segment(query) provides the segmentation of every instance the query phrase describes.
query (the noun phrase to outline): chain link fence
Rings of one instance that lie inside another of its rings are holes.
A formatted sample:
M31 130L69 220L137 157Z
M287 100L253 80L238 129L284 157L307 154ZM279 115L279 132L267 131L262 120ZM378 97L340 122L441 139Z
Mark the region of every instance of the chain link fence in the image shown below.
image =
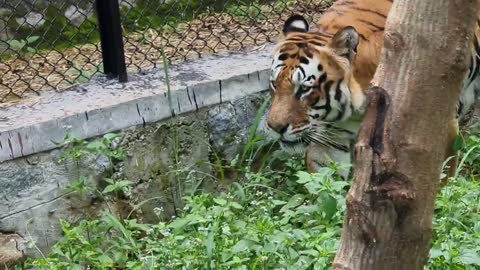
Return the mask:
M169 62L176 62L201 57L205 55L248 48L253 50L275 40L279 35L285 19L293 13L302 13L309 21L316 21L324 9L331 5L333 0L139 0L118 0L123 39L124 51L126 65L129 72L136 72L162 63L162 50ZM95 0L0 0L0 107L4 107L20 101L35 100L41 97L41 91L52 89L59 91L87 81L96 74L103 72L103 65L98 21Z

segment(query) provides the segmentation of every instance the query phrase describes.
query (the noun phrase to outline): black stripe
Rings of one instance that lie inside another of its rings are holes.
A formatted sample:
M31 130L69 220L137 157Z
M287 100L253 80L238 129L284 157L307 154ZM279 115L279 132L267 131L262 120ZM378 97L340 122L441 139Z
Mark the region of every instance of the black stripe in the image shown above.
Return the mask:
M323 46L321 47L325 46L325 44L317 41L311 40L308 42L310 43L317 46Z
M324 142L328 145L338 150L345 152L349 152L349 147L341 144L336 144L329 142Z
M475 65L475 59L474 55L471 55L471 60L469 68L468 80L469 79L471 80L473 72Z
M331 107L330 103L331 103L329 91L329 89L333 83L333 81L327 81L323 87L326 99L325 110L326 112L322 119L323 121L328 116L331 111Z
M471 64L469 68L470 70L469 77L472 81L475 77L477 77L479 73L479 68L480 68L479 64L480 58L477 56L480 55L480 46L477 38L475 35L473 45L474 43L475 52L473 56L472 54L472 59Z
M384 31L385 28L383 26L379 26L373 23L366 20L361 19L357 19L357 21L358 21L374 28L375 28L374 31L379 31L377 32Z
M319 78L318 82L320 86L327 78L327 74L325 73L323 73Z
M301 98L301 96L311 90L311 87L305 87L305 89L302 89L302 87L300 87L295 94L296 98L299 99Z
M334 82L330 80L329 80L324 84L323 88L325 92L325 94L329 93L330 91L330 89L332 85Z
M297 67L301 72L303 76L304 79L306 76L304 68L302 66L298 65Z
M385 19L388 17L386 15L374 10L352 6L351 8L355 10L369 13L377 15Z
M337 116L334 121L340 121L343 117L345 113L346 105L348 105L344 102L340 104L342 105L341 106L340 111L339 110Z
M320 36L326 37L328 38L332 38L334 35L330 33L326 32L317 32L316 34Z
M326 127L330 129L334 129L333 130L342 132L352 135L356 134L355 133L347 129L331 125L332 124L326 124Z
M335 120L333 121L338 121L342 119L345 113L346 105L347 105L346 102L341 102L342 93L340 87L343 80L340 80L337 84L335 95L335 100L337 100L341 105L340 111L339 111Z
M477 56L476 59L478 61L473 61L472 63L475 67L473 71L471 79L472 81L478 76L479 76L480 63L479 62L480 60Z
M328 107L326 105L322 105L320 106L312 106L313 109L318 110L324 110Z
M460 101L458 101L457 106L458 106L457 113L457 117L459 117L459 115L460 115L462 111L464 106L462 102Z
M279 55L278 59L282 61L286 60L289 56L287 53L282 53L284 54Z
M334 95L335 101L336 99L339 103L341 101L342 93L340 87L341 84L343 80L340 80L337 84L337 86L335 92L335 97Z

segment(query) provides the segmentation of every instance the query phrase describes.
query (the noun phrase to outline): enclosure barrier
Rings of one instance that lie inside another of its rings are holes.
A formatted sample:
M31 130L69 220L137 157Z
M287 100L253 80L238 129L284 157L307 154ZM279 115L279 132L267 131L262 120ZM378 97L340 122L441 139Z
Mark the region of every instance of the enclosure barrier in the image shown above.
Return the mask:
M162 0L3 0L0 10L0 109L16 103L34 102L41 97L41 92L50 89L60 91L87 81L100 72L106 74L111 78L115 77L123 82L127 80L127 72L137 72L161 64L163 56L170 62L184 61L208 54L248 48L253 50L275 40L280 32L283 21L293 13L301 13L311 21L315 21L325 8L331 4L332 0L182 0L176 1Z

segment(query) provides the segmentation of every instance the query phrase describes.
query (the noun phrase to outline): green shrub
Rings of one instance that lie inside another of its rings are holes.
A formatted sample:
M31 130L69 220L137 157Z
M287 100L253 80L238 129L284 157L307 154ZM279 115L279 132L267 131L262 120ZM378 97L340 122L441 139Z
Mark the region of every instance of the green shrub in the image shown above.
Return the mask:
M286 156L281 152L274 150L259 171L252 171L252 153L258 153L254 142L261 140L250 135L248 146L240 152L242 157L237 165L236 180L227 191L220 194L205 193L196 195L190 194L184 197L186 207L178 210L181 214L169 221L152 224L141 224L135 219L120 220L110 212L104 212L100 219L83 221L76 225L61 220L64 237L54 246L50 255L45 258L27 261L26 268L49 269L296 269L329 269L339 244L342 222L346 207L345 196L350 183L337 176L336 171L344 165L334 163L314 174L306 173L302 160ZM436 270L453 269L480 269L480 184L477 180L478 165L472 157L478 157L480 150L477 133L472 133L466 139L462 149L463 169L457 178L451 180L437 196L433 232L432 248L426 269ZM75 159L90 153L107 155L111 161L124 158L124 152L119 149L113 151L108 147L116 136L109 134L97 142L86 143L70 137L66 139L74 146L66 153ZM130 182L106 182L110 184L100 193L104 196L112 196L129 189ZM86 188L86 183L81 181L70 190L80 192ZM161 216L163 209L156 209L156 213ZM274 169L279 162L283 164L281 168Z

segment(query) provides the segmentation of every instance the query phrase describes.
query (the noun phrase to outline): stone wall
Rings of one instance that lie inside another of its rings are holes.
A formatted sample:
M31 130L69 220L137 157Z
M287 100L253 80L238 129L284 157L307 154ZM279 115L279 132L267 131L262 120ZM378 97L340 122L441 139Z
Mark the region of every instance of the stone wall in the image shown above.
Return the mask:
M86 158L77 163L71 160L59 161L67 149L58 149L8 161L0 165L0 241L12 244L3 246L0 250L0 262L3 252L5 259L23 255L35 257L48 252L51 247L62 235L59 219L75 222L97 216L105 207L104 203L93 193L81 195L67 191L66 187L84 176L90 184L100 189L105 185L103 178L126 179L133 182L132 194L122 200L118 200L114 210L124 217L130 213L144 222L157 222L158 218L154 211L155 207L163 209L163 218L167 219L174 215L182 206L181 196L195 189L214 191L223 185L207 177L201 183L190 181L200 177L190 177L192 173L215 174L214 169L210 164L215 163L213 150L227 162L236 156L237 147L245 141L249 128L266 94L256 94L231 102L227 102L160 122L127 129L120 132L122 139L116 143L127 151L127 158L122 162L111 164L108 159L102 156ZM174 163L174 140L178 137L179 168L186 168L184 173L168 174ZM133 212L134 206L141 202L145 202ZM175 179L181 179L182 184L179 188Z

